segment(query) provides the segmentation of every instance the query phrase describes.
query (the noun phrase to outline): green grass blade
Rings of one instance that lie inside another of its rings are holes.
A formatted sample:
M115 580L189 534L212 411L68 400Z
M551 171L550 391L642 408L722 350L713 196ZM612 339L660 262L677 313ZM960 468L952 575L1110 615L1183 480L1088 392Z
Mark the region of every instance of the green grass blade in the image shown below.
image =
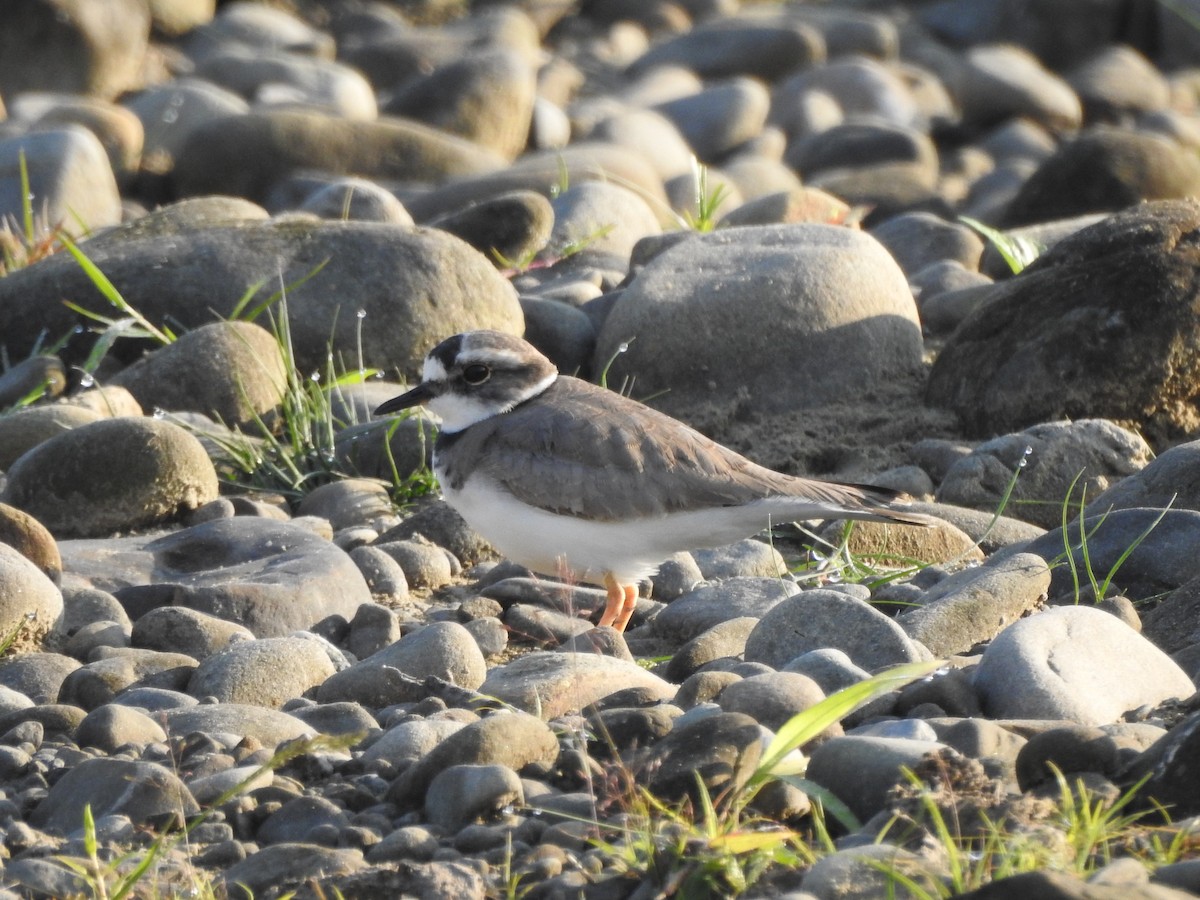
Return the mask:
M172 343L172 338L166 333L156 327L137 310L125 300L113 283L103 273L78 247L67 235L60 234L58 239L66 250L71 254L92 283L112 306L136 321L156 340L165 345Z
M984 236L995 247L1014 274L1018 274L1031 264L1046 249L1043 245L1031 238L1015 236L993 228L970 217L960 216L959 220Z
M859 707L882 695L928 675L944 664L941 659L900 665L837 692L793 717L778 730L768 746L751 781L779 774L803 774L784 767L785 757L813 739L830 726L844 718Z
M19 152L19 172L21 195L21 205L24 231L27 245L32 246L36 239L33 200L26 156L23 147Z

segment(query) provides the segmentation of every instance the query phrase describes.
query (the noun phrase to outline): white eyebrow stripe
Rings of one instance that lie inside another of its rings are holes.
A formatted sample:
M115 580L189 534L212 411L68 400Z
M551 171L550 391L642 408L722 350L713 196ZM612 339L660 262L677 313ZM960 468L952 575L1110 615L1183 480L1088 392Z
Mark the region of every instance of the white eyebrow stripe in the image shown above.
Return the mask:
M511 351L492 348L485 348L477 350L467 350L460 353L457 359L461 364L482 363L497 365L519 366L529 364L529 359L526 355Z

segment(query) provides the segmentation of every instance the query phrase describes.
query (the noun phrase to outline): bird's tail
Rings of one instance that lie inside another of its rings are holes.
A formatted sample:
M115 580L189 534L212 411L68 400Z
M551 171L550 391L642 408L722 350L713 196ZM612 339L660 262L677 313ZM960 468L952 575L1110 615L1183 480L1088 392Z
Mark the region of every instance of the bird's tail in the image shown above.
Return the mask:
M910 498L904 493L887 488L869 485L821 481L810 479L796 479L797 483L789 493L793 499L806 501L810 506L808 518L851 519L923 526L934 526L940 521L934 517L907 510L904 505Z

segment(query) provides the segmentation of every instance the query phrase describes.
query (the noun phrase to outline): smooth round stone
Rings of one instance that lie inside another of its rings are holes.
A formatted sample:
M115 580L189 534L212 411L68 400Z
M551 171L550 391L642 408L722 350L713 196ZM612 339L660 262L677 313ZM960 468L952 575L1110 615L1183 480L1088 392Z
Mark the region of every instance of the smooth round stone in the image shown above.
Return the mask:
M164 606L149 611L138 618L132 629L131 642L133 646L160 651L184 653L201 661L224 649L236 640L254 640L254 635L250 630L238 624L182 606Z
M332 675L323 682L316 695L320 702L355 701L372 708L380 708L394 703L421 700L424 696L424 690L401 680L389 678L388 671L395 670L417 680L433 675L468 689L477 689L483 683L487 668L479 647L466 629L454 622L436 622L425 626L345 670Z
M348 824L346 813L330 801L321 797L298 797L283 804L281 808L267 817L256 833L256 840L262 844L275 844L307 840L314 829L327 825L340 829Z
M59 396L65 391L68 385L66 373L61 360L57 356L35 355L15 363L0 375L0 409L6 409L33 395L51 398Z
M56 829L69 835L82 827L84 806L90 806L95 817L122 814L138 825L165 815L194 815L200 810L193 797L181 780L169 770L154 763L102 757L81 761L54 784L47 796L32 813L30 820L36 827Z
M102 536L112 532L165 522L176 518L181 510L194 509L217 496L217 478L213 465L199 440L177 425L149 418L135 419L119 418L94 422L45 441L12 465L1 499L36 516L48 529L64 536Z
M916 308L902 272L887 252L871 237L843 228L806 224L729 229L685 239L648 263L615 303L598 337L594 368L602 368L624 342L629 350L618 355L609 372L610 383L634 375L641 391L672 388L655 402L667 413L681 416L712 407L714 389L727 382L746 387L752 408L767 415L860 397L870 384L880 387L912 372L920 357L921 345ZM774 340L787 349L771 364L761 354L761 331L754 323L776 322ZM855 371L853 378L828 379L828 370ZM722 341L704 340L703 335L721 333ZM866 346L871 347L870 359L857 359ZM655 333L654 342L629 339Z
M416 760L426 755L444 739L465 727L465 723L446 718L412 719L401 723L386 731L365 750L363 756L364 761L386 759L395 763Z
M741 679L725 688L717 698L718 705L726 712L739 712L748 715L770 730L777 731L792 718L825 698L825 694L812 678L793 672L773 672ZM826 730L826 734L840 732L840 725Z
M107 704L91 711L75 731L75 741L82 747L95 747L107 753L112 753L122 746L131 745L141 747L166 740L166 733L158 723L147 714L131 707L117 704Z
M372 544L371 548L388 556L398 565L402 572L407 586L416 589L435 589L449 583L453 576L452 566L446 552L440 547L426 539L418 539L399 541L386 541L381 539Z
M718 584L700 586L687 594L672 601L651 623L652 630L657 635L681 642L689 641L716 625L729 620L746 617L761 619L769 610L800 590L795 583L776 578L734 578Z
M316 732L295 716L263 707L226 703L222 704L205 704L165 711L166 728L169 734L183 736L197 731L212 734L231 734L253 738L265 747L273 748L282 743L300 738L310 737Z
M35 703L52 703L57 699L63 682L68 675L81 667L80 662L68 656L50 652L13 654L0 660L0 684L30 699Z
M669 700L675 695L676 687L632 662L609 656L571 653L536 652L521 657L503 666L492 669L479 687L481 693L496 697L519 708L548 719L588 706L618 691L630 688L641 688L661 700Z
M801 592L783 601L766 613L747 639L745 657L747 661L762 662L774 667L782 667L799 655L813 650L831 647L844 651L855 664L869 671L876 671L889 666L928 658L928 651L922 651L895 621L862 600L832 590L814 589Z
M414 224L412 218L396 196L382 187L368 180L348 177L336 180L314 191L298 208L301 212L309 212L324 219L381 222L410 226Z
M59 630L63 616L63 599L58 587L35 563L6 543L0 542L0 635L14 634L14 641L18 647L35 647L43 643L47 636Z
M433 778L425 795L424 804L425 813L429 822L449 832L456 831L482 818L494 817L505 807L524 804L524 795L521 780L516 772L504 765L492 764L488 765L455 765L442 770Z
M157 577L171 583L173 603L234 621L260 637L278 637L309 628L334 614L350 619L361 603L371 600L368 587L350 557L326 539L297 524L240 516L201 524L144 544L138 555L148 556Z
M121 222L120 196L114 172L104 147L94 133L79 125L69 125L0 140L0 210L19 219L22 215L20 161L24 157L30 192L37 200L38 213L47 222L59 223L68 235L77 237L86 230L104 228ZM16 29L6 28L6 35ZM0 84L5 78L0 71Z
M1103 725L1120 720L1127 711L1146 705L1156 705L1173 697L1189 697L1195 690L1190 678L1165 654L1119 619L1099 610L1081 606L1056 607L1012 624L993 640L984 653L975 675L975 685L987 714L997 718L1032 718L1063 719L1085 725Z
M525 149L530 132L537 84L536 71L524 54L506 47L478 49L437 68L422 77L408 80L395 91L385 107L386 113L422 121L453 134L459 135L508 159L514 159Z
M55 404L48 406L38 406L15 411L4 416L0 421L0 468L7 470L24 453L67 430L101 420L105 416L96 411L63 404Z
M236 428L246 428L280 404L287 384L284 360L279 342L274 335L259 325L242 321L224 321L203 326L185 333L172 343L144 357L118 374L112 383L127 388L144 409L200 412Z
M205 659L194 672L188 684L188 692L195 697L216 697L218 702L255 705L278 708L288 701L319 685L335 671L329 656L317 642L293 637L281 637L237 642Z
M558 756L558 741L550 727L537 717L522 713L500 713L487 716L456 731L406 769L389 789L388 798L398 803L422 804L427 788L438 774L455 765L503 765L517 772L528 765L550 766Z

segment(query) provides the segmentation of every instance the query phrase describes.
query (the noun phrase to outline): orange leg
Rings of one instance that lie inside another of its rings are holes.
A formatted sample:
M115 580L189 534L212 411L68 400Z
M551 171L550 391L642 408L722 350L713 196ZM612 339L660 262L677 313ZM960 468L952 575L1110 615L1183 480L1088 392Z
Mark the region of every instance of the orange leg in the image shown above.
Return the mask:
M614 623L614 628L619 632L623 632L627 626L630 619L635 611L638 595L636 586L626 585L624 589L623 607L617 619Z
M622 586L609 572L604 579L604 584L607 591L607 600L605 609L599 621L598 626L610 625L620 632L624 631L636 607L637 597L637 586Z
M625 597L624 589L615 579L611 573L606 573L604 580L604 585L607 591L606 607L598 623L600 627L614 624L622 611Z

